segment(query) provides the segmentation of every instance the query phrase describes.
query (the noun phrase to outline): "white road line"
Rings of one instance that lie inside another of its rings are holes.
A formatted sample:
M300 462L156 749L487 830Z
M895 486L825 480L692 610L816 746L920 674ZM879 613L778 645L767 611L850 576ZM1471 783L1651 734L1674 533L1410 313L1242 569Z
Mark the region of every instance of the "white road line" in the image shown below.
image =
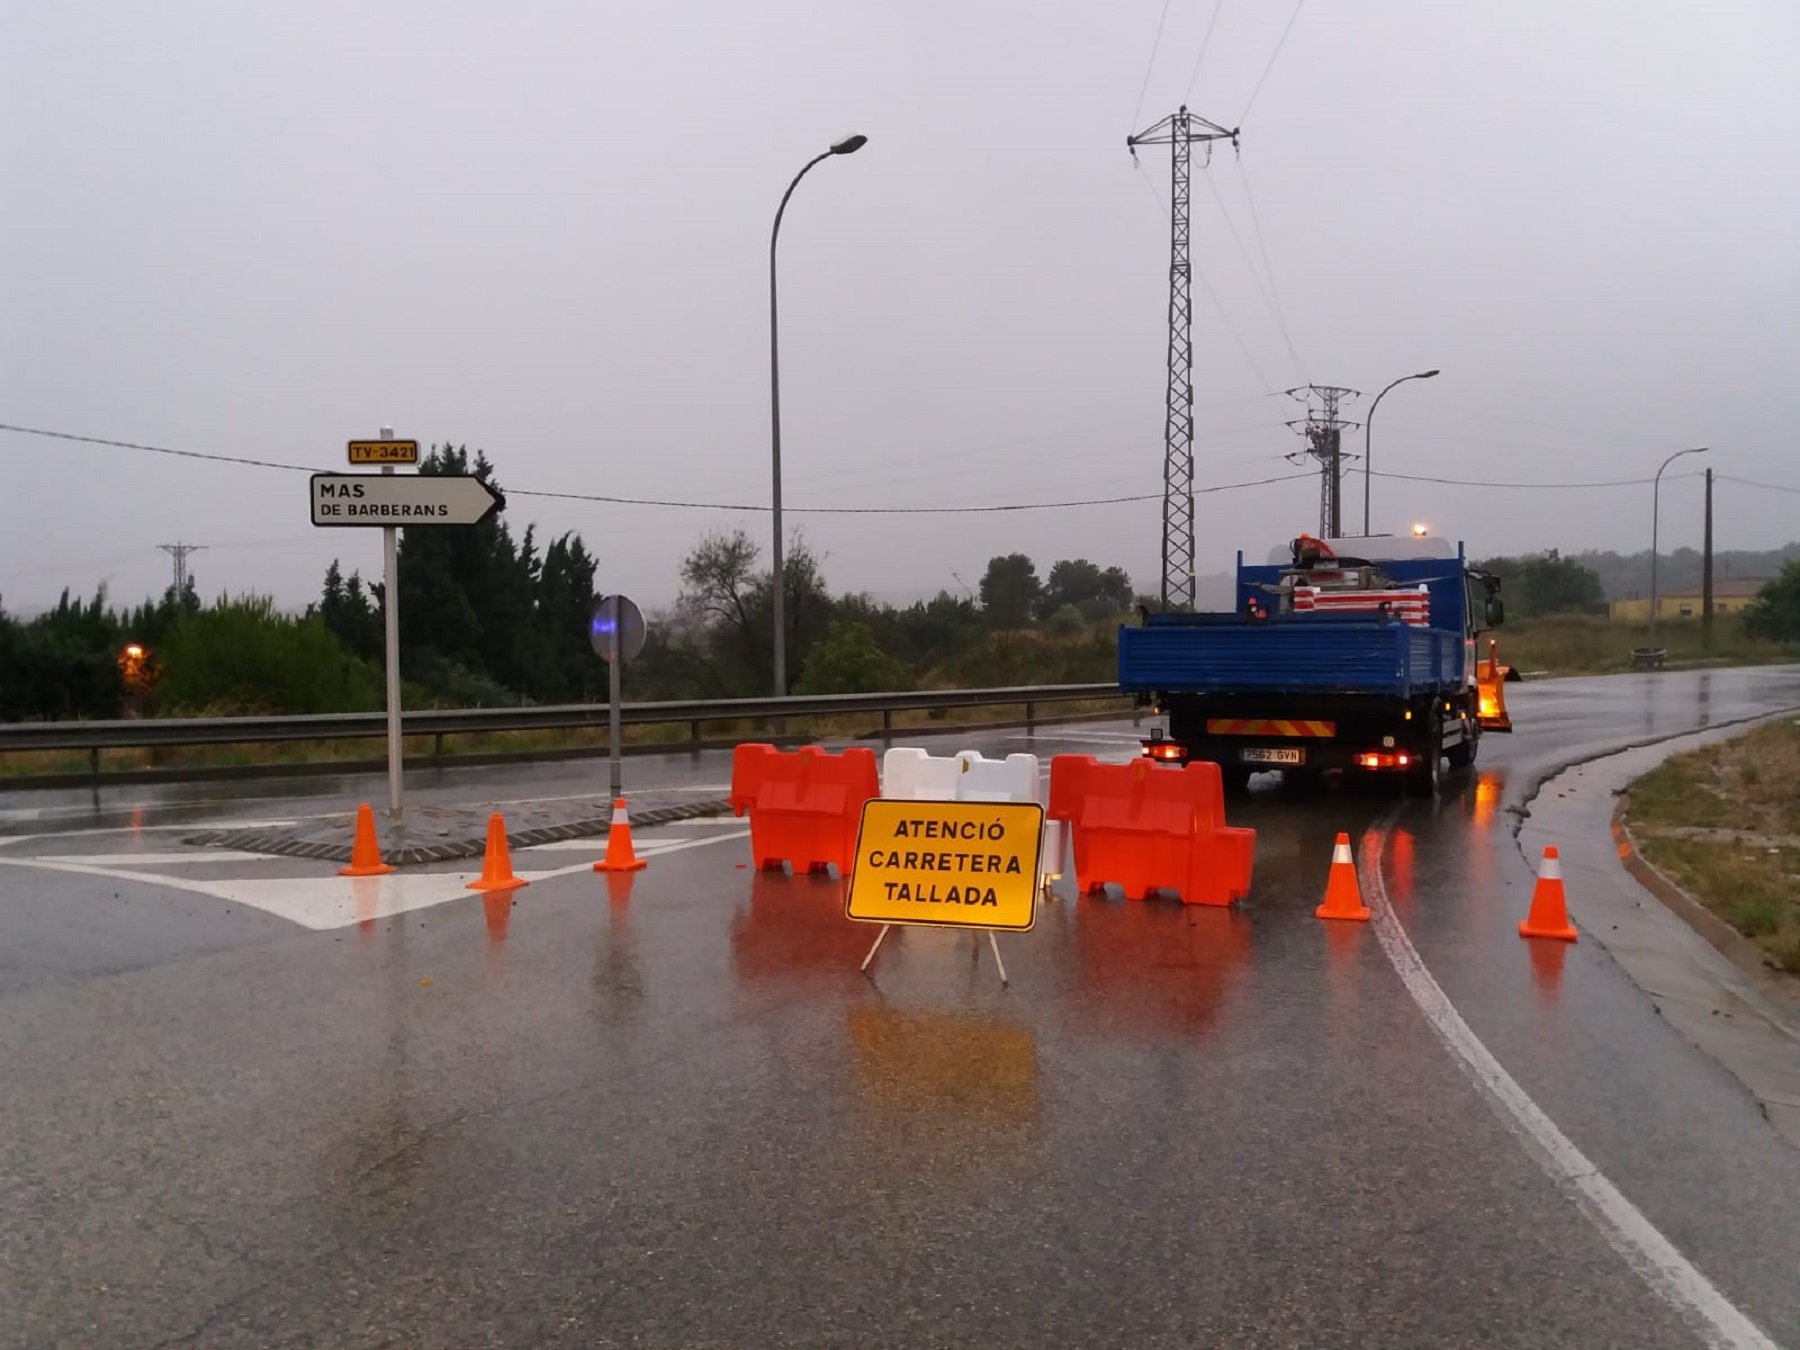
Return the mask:
M47 863L71 863L98 866L123 866L172 865L277 860L277 855L243 851L216 849L197 849L185 852L43 855L36 855L35 860Z
M85 862L0 857L0 867L31 868L188 891L230 903L251 906L308 929L323 931L430 907L470 896L465 883L479 873L475 870L452 872L404 872L373 878L344 878L333 874L335 869L303 877L203 879L98 866ZM748 837L748 829L732 834L714 834L672 843L649 857L657 858L670 853ZM531 883L592 870L592 861L587 860L550 870L521 870L518 874Z
M1560 1189L1571 1196L1610 1244L1657 1295L1673 1306L1710 1347L1777 1350L1775 1343L1702 1274L1548 1117L1475 1035L1429 972L1390 906L1380 868L1387 832L1400 812L1396 809L1365 834L1360 876L1378 940L1408 992L1431 1026L1502 1120Z

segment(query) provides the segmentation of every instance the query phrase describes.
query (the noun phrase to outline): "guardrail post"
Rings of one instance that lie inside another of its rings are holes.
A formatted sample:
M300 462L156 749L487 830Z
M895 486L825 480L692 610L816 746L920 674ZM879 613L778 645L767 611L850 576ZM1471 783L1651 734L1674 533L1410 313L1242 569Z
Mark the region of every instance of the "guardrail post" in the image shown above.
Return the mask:
M1034 729L1035 725L1035 716L1036 702L1028 700L1025 705L1025 723L1028 730Z
M882 711L882 730L884 739L891 739L893 727L893 710L885 707Z
M444 737L444 733L440 731L434 735L434 740L433 759L441 759L443 755Z
M91 773L96 777L100 774L101 750L97 746L91 748L89 753Z
M696 745L700 744L702 723L699 719L694 719L690 724L690 742Z

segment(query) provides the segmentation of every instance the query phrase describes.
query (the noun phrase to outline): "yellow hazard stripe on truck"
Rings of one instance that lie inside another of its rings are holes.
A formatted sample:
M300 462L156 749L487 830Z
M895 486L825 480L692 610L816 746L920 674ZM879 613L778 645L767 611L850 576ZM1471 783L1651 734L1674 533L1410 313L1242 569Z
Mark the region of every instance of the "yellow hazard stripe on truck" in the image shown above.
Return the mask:
M1329 738L1336 735L1336 722L1323 720L1218 718L1207 720L1206 730L1209 735L1244 735Z

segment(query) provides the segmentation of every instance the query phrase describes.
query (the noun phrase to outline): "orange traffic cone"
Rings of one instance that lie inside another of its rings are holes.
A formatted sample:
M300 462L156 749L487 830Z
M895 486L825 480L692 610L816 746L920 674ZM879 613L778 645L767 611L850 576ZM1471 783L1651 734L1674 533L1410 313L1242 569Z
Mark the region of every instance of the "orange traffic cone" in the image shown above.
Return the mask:
M626 800L621 797L615 801L611 819L606 856L603 860L595 863L593 867L596 872L627 872L643 869L647 863L635 855L630 832Z
M491 813L488 829L482 877L468 884L468 889L479 891L495 891L522 887L530 883L513 874L502 813Z
M1578 934L1568 918L1565 893L1558 852L1556 846L1546 846L1534 890L1528 919L1518 926L1521 937L1553 938L1572 942L1577 940Z
M363 803L358 807L351 863L339 869L339 875L350 877L376 876L394 872L395 868L382 862L373 813L369 804Z
M1368 921L1372 912L1363 904L1348 834L1340 832L1336 838L1324 901L1315 911L1316 918L1361 921Z

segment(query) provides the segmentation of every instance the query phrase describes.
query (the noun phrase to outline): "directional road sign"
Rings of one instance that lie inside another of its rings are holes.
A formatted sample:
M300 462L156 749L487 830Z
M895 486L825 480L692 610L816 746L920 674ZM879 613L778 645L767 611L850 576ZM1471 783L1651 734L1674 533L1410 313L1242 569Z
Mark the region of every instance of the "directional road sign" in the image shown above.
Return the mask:
M475 525L504 504L502 499L473 475L390 475L317 473L311 476L311 523L320 527L353 526L397 527Z

